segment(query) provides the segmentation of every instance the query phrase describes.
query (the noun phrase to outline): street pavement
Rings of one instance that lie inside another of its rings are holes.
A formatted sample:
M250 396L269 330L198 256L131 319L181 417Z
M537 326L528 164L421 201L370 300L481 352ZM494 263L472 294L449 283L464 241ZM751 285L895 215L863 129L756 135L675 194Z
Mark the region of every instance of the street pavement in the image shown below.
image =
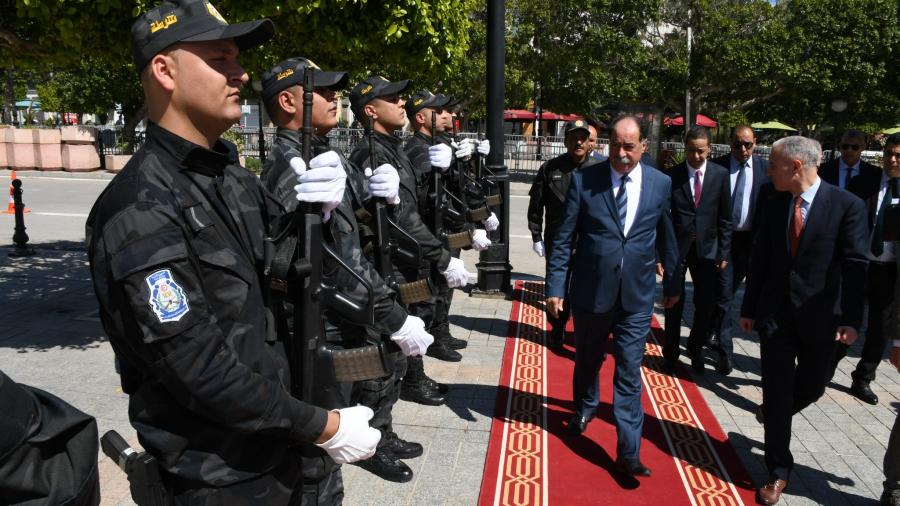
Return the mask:
M48 174L19 172L25 192L24 203L33 210L25 218L30 241L38 254L23 259L0 255L0 319L0 367L15 380L48 390L97 418L101 433L114 428L135 445L136 436L127 419L127 397L121 391L114 365L114 356L99 321L83 246L84 222L91 205L110 179L106 174ZM424 443L425 455L406 461L415 472L415 480L405 484L388 483L353 465L344 466L346 505L475 505L481 483L511 302L503 299L479 298L457 291L451 310L452 334L469 341L460 363L440 362L426 356L426 371L433 377L452 386L447 406L427 407L400 401L395 409L395 430L402 438ZM890 428L900 404L900 376L885 360L872 387L881 399L878 406L866 406L848 393L849 375L859 356L860 344L856 344L842 364L825 396L794 419L792 448L798 465L782 504L874 505L881 491L882 462ZM758 340L754 337L735 336L735 372L725 379L711 369L697 381L705 398L757 483L766 477L762 459L762 429L752 414L761 398ZM543 276L544 262L533 254L525 220L528 184L516 181L511 186L510 262L516 279L535 279ZM102 504L131 504L124 475L106 458L100 456ZM0 223L8 232L4 244L11 244L13 217L8 214ZM475 272L476 254L464 251L463 258L469 270ZM627 491L623 490L619 503L628 504ZM688 303L685 319L691 321L692 311Z

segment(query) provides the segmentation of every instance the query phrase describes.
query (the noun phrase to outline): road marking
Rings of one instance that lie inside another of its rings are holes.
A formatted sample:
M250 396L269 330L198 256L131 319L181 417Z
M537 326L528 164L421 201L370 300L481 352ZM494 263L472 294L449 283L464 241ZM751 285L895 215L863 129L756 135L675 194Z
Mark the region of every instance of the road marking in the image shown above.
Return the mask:
M512 238L530 239L533 237L530 235L518 235L510 234L509 237Z
M30 214L44 216L67 217L87 218L90 215L79 213L65 213L43 212L34 212Z
M528 195L510 195L511 198L530 198L530 196Z

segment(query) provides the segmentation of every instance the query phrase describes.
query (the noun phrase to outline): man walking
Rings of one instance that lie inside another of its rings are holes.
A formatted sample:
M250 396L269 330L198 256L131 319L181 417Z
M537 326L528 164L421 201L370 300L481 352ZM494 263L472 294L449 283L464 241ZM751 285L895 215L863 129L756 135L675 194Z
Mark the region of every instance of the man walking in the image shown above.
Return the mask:
M678 257L670 214L671 180L659 171L641 165L642 137L638 118L623 115L610 125L610 160L590 169L573 172L559 228L550 254L547 299L549 313L556 318L562 310L566 293L565 279L570 261L573 265L571 296L574 316L576 351L573 390L575 413L568 426L570 433L581 434L595 414L599 401L599 369L605 357L606 337L612 333L615 362L614 410L617 432L617 469L630 476L650 476L651 471L640 462L640 442L642 433L643 411L640 402L642 387L640 372L646 337L649 332L656 281L655 264L658 257L665 267L663 305L669 307L677 301L676 263Z

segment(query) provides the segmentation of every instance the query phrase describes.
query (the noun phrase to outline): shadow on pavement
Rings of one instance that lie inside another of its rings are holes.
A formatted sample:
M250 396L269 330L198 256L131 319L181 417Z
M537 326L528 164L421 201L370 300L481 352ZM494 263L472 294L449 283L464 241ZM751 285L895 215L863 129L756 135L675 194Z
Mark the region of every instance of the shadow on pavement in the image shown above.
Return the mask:
M105 338L97 313L97 304L92 287L87 257L82 243L71 241L60 241L32 245L37 253L33 256L13 258L6 255L14 248L10 247L0 248L0 317L5 323L0 332L0 348L15 348L19 354L46 351L52 348L77 349L97 348Z

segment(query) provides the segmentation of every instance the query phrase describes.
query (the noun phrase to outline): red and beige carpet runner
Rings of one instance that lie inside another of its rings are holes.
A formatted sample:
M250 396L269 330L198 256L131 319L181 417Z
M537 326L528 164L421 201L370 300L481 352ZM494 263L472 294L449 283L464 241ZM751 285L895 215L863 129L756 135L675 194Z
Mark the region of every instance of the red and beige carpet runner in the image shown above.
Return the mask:
M697 388L683 371L677 378L662 372L661 330L657 321L653 321L653 338L648 339L642 371L644 386L642 401L645 414L641 459L653 472L652 477L637 479L623 476L614 470L616 439L612 413L612 378L614 363L611 346L601 370L601 402L597 415L582 436L570 436L564 429L573 412L571 386L574 353L571 320L563 351L554 353L544 346L546 324L542 283L517 281L488 451L479 502L480 506L628 504L651 504L655 506L697 505L754 505L754 491L748 475Z

